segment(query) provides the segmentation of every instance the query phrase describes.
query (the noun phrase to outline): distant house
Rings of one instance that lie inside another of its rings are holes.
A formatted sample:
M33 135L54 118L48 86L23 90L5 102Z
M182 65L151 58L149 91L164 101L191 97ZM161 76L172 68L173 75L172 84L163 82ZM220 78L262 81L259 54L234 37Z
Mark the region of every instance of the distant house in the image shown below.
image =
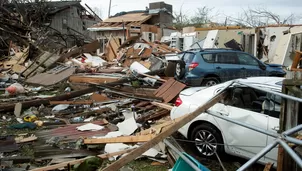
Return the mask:
M163 2L156 2L154 3L150 3L148 8L145 10L137 11L121 12L93 26L87 29L96 33L96 37L100 42L101 46L101 51L103 51L109 37L113 36L118 39L121 44L128 38L134 36L141 35L142 38L148 41L160 40L162 36L169 36L173 31L174 33L176 29L172 28L173 17L172 12L172 5L167 4Z
M40 14L41 12L41 16L39 19L36 15L34 19L35 21L37 17L40 21L39 24L41 24L51 32L55 33L59 33L67 38L71 45L77 42L72 42L72 37L77 36L84 38L86 40L90 39L94 37L93 33L88 31L87 28L102 21L99 17L88 11L81 5L80 0L75 1L50 1L42 2L22 3L18 4L17 8L14 3L5 4L6 9L8 9L13 12L18 13L22 13L22 11L27 11L27 12L35 14L38 6ZM28 18L34 18L29 16Z

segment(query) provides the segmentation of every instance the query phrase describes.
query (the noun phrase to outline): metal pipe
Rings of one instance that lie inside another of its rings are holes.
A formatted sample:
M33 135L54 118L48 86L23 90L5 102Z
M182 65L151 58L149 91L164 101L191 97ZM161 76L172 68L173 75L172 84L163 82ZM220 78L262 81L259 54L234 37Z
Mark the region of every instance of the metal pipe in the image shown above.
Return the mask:
M302 124L301 124L297 126L283 132L282 135L290 135L301 130L302 130Z
M291 149L292 148L287 145L289 144L287 144L283 141L279 139L276 141L279 141L280 145L285 149L292 158L292 159L296 161L296 163L300 166L298 167L302 168L302 161L300 157Z
M302 140L297 139L292 137L287 136L283 138L285 139L285 140L292 143L299 145L302 145Z
M277 95L290 100L296 101L302 103L302 98L300 98L292 96L277 92L265 89L262 89L258 87L254 86L244 83L243 83L239 81L235 81L236 83L244 85L251 88L266 92Z
M250 166L257 161L267 153L270 151L279 143L277 139L276 141L275 141L268 145L263 149L247 162L238 169L237 171L243 171L245 170Z
M177 153L181 158L195 170L197 171L201 171L201 169L200 169L191 161L185 156L175 147L168 141L165 139L164 138L164 143Z
M250 129L264 134L272 137L276 138L280 137L278 136L280 135L273 132L263 129L257 127L249 124L244 124L240 122L226 117L216 114L209 110L206 111L206 112L211 115L216 117L227 121L233 123L244 127Z

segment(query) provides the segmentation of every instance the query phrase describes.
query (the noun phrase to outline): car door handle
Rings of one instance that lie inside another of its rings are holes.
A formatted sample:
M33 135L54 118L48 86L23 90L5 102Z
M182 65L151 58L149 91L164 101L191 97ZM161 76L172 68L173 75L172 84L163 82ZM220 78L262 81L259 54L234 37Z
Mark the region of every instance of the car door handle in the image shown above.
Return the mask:
M220 111L218 112L220 115L229 116L229 113L225 111Z
M270 128L275 131L279 131L279 126L275 126L275 127Z
M217 68L216 66L216 69L220 69L222 68L218 66Z

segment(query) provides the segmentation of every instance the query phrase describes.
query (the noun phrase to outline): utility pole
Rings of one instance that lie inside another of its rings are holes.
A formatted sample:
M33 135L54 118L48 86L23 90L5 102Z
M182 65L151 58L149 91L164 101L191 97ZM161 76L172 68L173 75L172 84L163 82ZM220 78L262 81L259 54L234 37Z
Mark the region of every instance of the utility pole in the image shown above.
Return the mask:
M110 17L111 5L111 0L109 0L109 6L108 15L108 19Z

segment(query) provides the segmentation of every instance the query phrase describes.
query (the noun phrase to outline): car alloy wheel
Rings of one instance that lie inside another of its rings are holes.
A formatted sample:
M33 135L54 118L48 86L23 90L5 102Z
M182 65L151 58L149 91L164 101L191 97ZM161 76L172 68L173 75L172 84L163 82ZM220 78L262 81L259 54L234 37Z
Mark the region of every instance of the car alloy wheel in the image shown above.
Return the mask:
M207 81L205 85L208 87L213 86L217 84L216 81L212 80L208 80L210 81Z
M200 130L195 138L195 145L199 152L205 156L213 156L215 153L217 149L218 143L217 145L217 141L214 135L210 132L206 130Z

